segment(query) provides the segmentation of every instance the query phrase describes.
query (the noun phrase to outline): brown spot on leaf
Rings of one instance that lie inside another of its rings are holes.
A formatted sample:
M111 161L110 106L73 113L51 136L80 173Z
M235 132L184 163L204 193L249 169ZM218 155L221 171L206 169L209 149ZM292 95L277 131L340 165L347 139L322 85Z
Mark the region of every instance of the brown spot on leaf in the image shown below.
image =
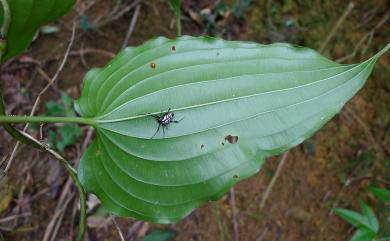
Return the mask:
M150 62L150 66L153 70L154 69L157 67L156 64L152 62L151 64Z
M234 144L238 142L238 136L226 135L224 139L231 144Z
M173 52L176 51L176 47L174 46L172 46L171 49Z
M236 173L233 177L234 179L238 179L239 177Z

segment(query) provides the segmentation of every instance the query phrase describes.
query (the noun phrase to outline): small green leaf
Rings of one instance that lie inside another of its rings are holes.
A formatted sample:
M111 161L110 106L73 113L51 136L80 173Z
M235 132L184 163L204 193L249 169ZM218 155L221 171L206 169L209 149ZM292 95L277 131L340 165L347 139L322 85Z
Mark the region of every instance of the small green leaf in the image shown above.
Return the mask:
M78 138L82 135L82 130L78 125L74 124L68 124L70 123L66 124L63 127L59 128L60 139L56 144L56 149L63 153L65 148L68 146L75 144Z
M265 45L247 42L226 41L216 38L184 36L176 39L156 38L138 47L125 49L104 68L91 70L85 78L81 95L74 105L82 117L95 119L96 137L81 159L78 175L85 189L97 195L106 209L119 216L130 216L149 221L163 223L175 222L188 214L202 203L219 198L237 182L255 174L260 170L266 157L277 155L301 143L312 135L338 112L343 106L364 84L379 57L390 45L373 57L359 64L343 65L333 62L310 49L280 43ZM161 129L155 116L170 110L174 121ZM364 218L365 224L369 227L368 221Z
M94 28L94 24L90 21L90 18L86 15L82 15L80 18L80 28L84 30L88 30Z
M369 187L368 190L374 194L378 199L386 203L390 202L390 190L382 188L373 187Z
M374 212L373 211L364 201L360 200L360 204L362 211L363 215L366 217L368 222L369 222L370 226L370 228L369 229L375 233L377 233L379 230L379 223L377 218Z
M64 106L67 118L68 117L72 117L76 116L76 114L73 108L74 101L66 92L62 91L60 91L61 100Z
M180 14L180 1L182 0L169 0L170 7L172 8L175 13L176 17L179 12Z
M55 20L63 15L72 8L76 0L7 0L10 6L11 16L11 22L8 33L7 38L8 50L3 60L4 61L23 52L28 47L39 28L44 25ZM0 24L2 24L3 18L3 10L0 6Z
M175 232L168 230L152 230L151 232L147 234L143 240L144 241L168 241L173 239L174 237L175 239L176 234Z
M376 234L370 230L368 229L360 228L362 229L358 229L353 236L350 241L371 241L375 238Z
M48 143L50 147L51 148L55 149L56 147L55 143L57 143L57 133L53 130L49 129L48 132Z
M63 104L55 102L56 101L48 101L47 103L46 101L47 115L50 116L63 116L65 111Z
M372 228L368 218L354 211L340 208L336 208L334 209L333 209L336 214L351 224L359 228L363 228L371 230Z

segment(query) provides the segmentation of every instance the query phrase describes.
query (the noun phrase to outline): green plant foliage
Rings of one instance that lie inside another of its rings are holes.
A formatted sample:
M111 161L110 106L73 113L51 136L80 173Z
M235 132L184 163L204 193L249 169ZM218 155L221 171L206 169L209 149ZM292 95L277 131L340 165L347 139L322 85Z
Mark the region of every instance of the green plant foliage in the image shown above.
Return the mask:
M177 36L180 36L181 34L181 3L180 1L182 0L169 0L169 4L172 9L173 10L175 14L176 20Z
M175 232L168 230L154 230L152 231L146 235L143 241L166 241L173 240L174 237L175 239L176 234Z
M79 177L86 190L97 195L107 210L121 216L130 216L154 222L167 223L181 219L202 203L219 198L234 184L258 172L266 157L279 154L304 141L336 114L342 107L365 83L377 59L385 50L361 64L341 65L326 59L313 50L280 43L268 45L261 45L256 43L227 41L216 38L184 36L176 39L156 38L138 47L125 49L104 68L91 70L86 76L81 96L76 102L76 109L83 117L95 119L96 137L82 158L79 168ZM158 124L154 116L170 109L175 115L173 120L182 120L178 123L171 123L157 132Z
M63 153L66 147L75 144L77 140L83 133L82 129L76 124L68 123L63 126L59 127L58 130L59 135L53 130L49 130L48 135L49 143L51 147ZM47 109L47 116L63 116L72 117L77 116L73 108L73 99L68 95L62 91L60 92L61 98L61 104L54 101L50 101L46 103Z
M82 15L80 18L80 28L84 30L88 30L93 28L95 27L93 23L91 22L89 17L86 15Z
M180 16L180 0L169 0L169 4L172 9L174 12L176 16Z
M4 61L23 52L28 47L39 28L44 25L55 20L65 14L74 4L76 0L8 0L11 12L11 22L7 37L8 51L4 57ZM0 7L0 24L3 20L3 9Z
M371 188L370 186L368 190L374 194L377 198L383 202L388 203L390 203L390 190L382 188L374 187L372 186Z
M233 15L239 18L243 17L245 12L249 7L250 6L251 0L235 0L232 9Z
M377 235L379 231L379 224L378 220L373 211L367 204L360 200L360 205L362 210L362 214L356 212L351 210L344 209L338 208L334 209L334 212L339 216L348 222L357 227L357 229L355 233L351 239L351 241L370 241L374 239Z

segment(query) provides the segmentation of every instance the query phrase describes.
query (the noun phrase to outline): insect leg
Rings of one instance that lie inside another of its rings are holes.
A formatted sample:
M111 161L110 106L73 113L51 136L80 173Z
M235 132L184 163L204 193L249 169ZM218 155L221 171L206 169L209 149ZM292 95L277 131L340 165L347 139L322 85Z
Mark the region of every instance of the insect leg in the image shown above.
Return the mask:
M165 128L167 128L167 126L166 125L162 125L163 135L164 138L165 136Z
M177 121L172 121L173 123L177 123L181 122L184 118L184 117L179 120Z
M155 136L158 132L161 126L160 122L156 131L152 137L149 139L153 139L154 136L155 138Z

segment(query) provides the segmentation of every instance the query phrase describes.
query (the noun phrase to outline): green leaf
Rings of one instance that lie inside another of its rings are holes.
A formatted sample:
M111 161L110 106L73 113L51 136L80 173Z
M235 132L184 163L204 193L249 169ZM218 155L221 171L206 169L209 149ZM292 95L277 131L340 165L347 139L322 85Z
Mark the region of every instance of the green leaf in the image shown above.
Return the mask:
M50 116L63 116L65 111L64 106L63 104L55 102L56 101L48 101L47 103L46 101L47 115Z
M369 187L368 190L374 194L378 199L386 203L389 202L390 204L390 190L381 188L373 187Z
M175 13L176 17L179 13L180 15L180 3L181 5L180 1L182 0L169 0L169 4L172 9Z
M65 14L74 4L76 0L8 0L11 12L11 22L7 37L8 51L4 58L4 61L23 52L30 44L34 36L41 26L45 25L50 22L51 22ZM3 10L0 6L0 25L3 20Z
M353 236L350 241L371 241L375 238L376 234L373 232L371 230L362 228L363 229L358 229Z
M342 107L364 84L380 54L360 64L341 65L327 59L310 49L280 43L268 45L245 42L233 42L215 38L186 36L175 39L156 38L138 47L125 49L104 68L91 70L85 78L81 96L76 102L76 108L83 117L94 118L97 136L82 157L78 176L86 190L97 195L107 210L121 216L130 216L149 221L163 223L175 222L187 215L195 208L205 202L219 198L235 183L257 173L263 164L266 157L280 154L307 139L338 112ZM171 123L157 132L158 124L154 116L170 109L178 123Z
M60 140L56 143L56 149L63 153L66 147L72 145L76 143L77 139L78 138L83 134L82 130L78 125L74 124L70 124L68 123L59 129L60 136Z
M168 241L173 239L176 235L176 233L172 231L168 230L154 230L147 234L143 240L144 241Z
M64 91L60 91L61 100L64 106L64 110L66 111L66 116L68 117L72 117L76 116L76 114L73 108L74 104L74 100L65 92Z
M362 211L363 215L366 217L368 222L369 222L370 226L370 230L376 233L379 231L379 223L377 218L374 212L373 211L364 201L360 200L360 204Z
M336 214L351 224L359 228L363 228L371 230L372 228L368 218L354 211L340 208L336 208L334 209L333 209Z
M95 27L93 23L91 22L89 17L86 15L82 15L80 18L80 28L84 30L88 30L93 28Z

